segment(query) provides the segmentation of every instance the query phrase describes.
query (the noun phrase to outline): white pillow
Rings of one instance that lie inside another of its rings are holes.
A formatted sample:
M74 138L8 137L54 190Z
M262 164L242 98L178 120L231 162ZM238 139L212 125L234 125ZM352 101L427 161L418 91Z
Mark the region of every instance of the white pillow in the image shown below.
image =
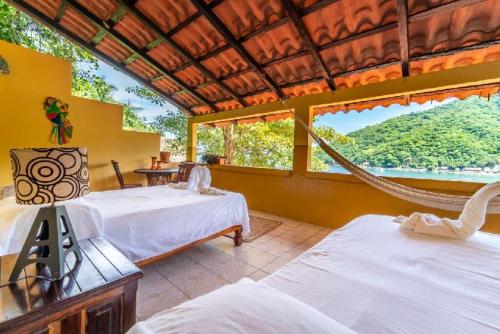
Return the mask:
M205 334L246 333L267 334L298 333L312 333L316 334L329 333L354 333L353 331L313 308L284 293L262 284L257 283L245 277L236 284L226 286L173 308L159 313L147 320L137 323L127 334L201 333Z

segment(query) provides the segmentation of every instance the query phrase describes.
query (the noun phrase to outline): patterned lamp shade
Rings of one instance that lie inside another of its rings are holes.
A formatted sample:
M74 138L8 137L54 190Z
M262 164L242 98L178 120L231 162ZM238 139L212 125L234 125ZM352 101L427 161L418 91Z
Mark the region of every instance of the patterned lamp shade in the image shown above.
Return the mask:
M11 163L17 203L28 205L52 203L81 197L89 192L89 176L87 154L87 148L34 148L30 149L14 149L10 150Z

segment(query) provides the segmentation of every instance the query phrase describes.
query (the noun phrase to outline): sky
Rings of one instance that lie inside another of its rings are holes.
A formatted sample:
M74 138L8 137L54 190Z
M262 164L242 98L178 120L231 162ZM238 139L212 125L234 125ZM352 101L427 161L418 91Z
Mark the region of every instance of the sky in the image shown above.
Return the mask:
M111 66L99 60L99 69L94 73L104 76L106 81L116 87L116 90L113 94L114 99L119 102L124 104L129 103L133 106L141 109L139 112L141 116L145 117L148 122L151 122L157 116L167 109L171 110L175 110L178 108L167 102L167 104L162 107L156 105L144 99L142 99L133 94L126 91L126 88L134 86L141 85L140 83L122 72L115 69Z
M320 117L315 121L314 125L324 125L331 126L343 135L367 126L377 124L391 118L404 114L426 110L444 103L450 102L446 100L442 102L431 101L421 105L416 103L412 103L408 106L393 105L389 107L377 107L371 110L367 110L360 112L352 111L348 113L327 114ZM125 89L128 87L139 85L139 83L125 74L115 69L111 66L99 60L99 70L94 72L105 77L106 81L117 87L114 93L115 100L123 104L128 103L135 107L140 108L139 114L149 122L153 121L153 119L167 109L172 110L178 109L169 103L162 107L153 104L146 100L139 98L133 94L128 93Z

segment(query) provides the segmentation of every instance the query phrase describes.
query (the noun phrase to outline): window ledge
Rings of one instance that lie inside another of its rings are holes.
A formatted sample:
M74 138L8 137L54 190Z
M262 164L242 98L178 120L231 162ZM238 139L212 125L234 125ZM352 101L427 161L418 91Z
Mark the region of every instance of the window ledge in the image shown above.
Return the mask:
M272 169L264 168L246 167L242 166L222 165L209 165L209 168L213 170L218 170L230 172L250 174L266 175L287 177L291 175L291 171L289 170Z
M445 193L464 194L469 194L474 192L484 185L484 183L480 183L461 181L440 180L428 179L402 178L396 177L385 177L385 179L408 186L422 189L436 191ZM315 179L328 180L340 182L355 183L365 183L354 176L350 174L319 172L313 172L309 171L305 174L307 178Z

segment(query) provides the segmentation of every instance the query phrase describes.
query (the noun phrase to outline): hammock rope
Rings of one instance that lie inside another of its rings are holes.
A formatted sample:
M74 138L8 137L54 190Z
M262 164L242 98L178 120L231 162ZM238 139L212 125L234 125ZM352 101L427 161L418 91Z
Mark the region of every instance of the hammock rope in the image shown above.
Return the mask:
M386 193L401 199L414 203L429 207L451 211L462 212L466 202L470 199L470 196L453 195L428 191L403 185L372 174L360 167L356 165L337 152L320 137L299 117L295 113L292 109L287 106L284 100L281 100L282 105L294 116L297 122L329 156L358 179ZM490 201L487 212L490 213L500 214L500 196Z

